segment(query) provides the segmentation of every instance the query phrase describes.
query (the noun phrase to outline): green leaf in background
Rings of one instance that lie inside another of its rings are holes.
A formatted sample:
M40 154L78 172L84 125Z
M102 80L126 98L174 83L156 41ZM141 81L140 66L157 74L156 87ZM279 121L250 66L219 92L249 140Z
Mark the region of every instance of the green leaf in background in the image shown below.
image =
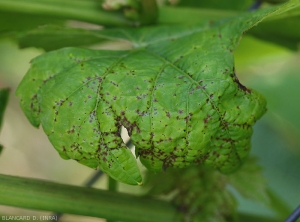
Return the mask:
M46 25L32 30L21 33L18 36L19 46L22 48L31 47L42 48L46 51L50 51L64 47L75 46L85 46L93 44L102 42L104 40L102 36L97 33L90 30L52 25Z
M8 101L9 91L11 90L7 89L1 89L0 92L0 128L1 130L3 118L5 109ZM0 154L1 154L3 147L0 143Z
M275 131L277 129L266 123L267 115L262 119L265 121L260 121L255 127L255 133L253 139L253 148L252 153L257 156L259 156L259 164L263 167L264 171L263 173L264 177L268 182L268 195L271 201L268 206L275 210L278 216L282 219L287 218L290 213L299 205L300 195L298 191L300 182L299 173L299 169L300 165L299 156L288 151L288 142L282 135Z
M55 24L59 25L65 23L65 20L38 16L21 13L11 12L2 12L0 6L0 37L4 35L5 36L9 34L15 34L15 32L18 32L32 29L37 27L41 25L50 24Z
M265 204L269 204L270 200L267 192L266 181L262 175L262 168L257 164L257 160L253 157L248 159L243 165L240 170L233 174L228 175L226 178L229 184L231 184L243 197L251 199L256 200Z
M246 213L275 217L284 221L292 211L299 205L300 197L298 192L300 180L299 175L300 159L299 146L300 148L299 132L300 120L298 115L300 111L298 103L296 102L299 94L299 55L285 48L248 36L242 39L241 43L235 53L237 68L242 75L241 79L245 81L254 88L258 90L264 95L268 102L268 111L261 120L255 125L252 143L253 148L251 152L259 158L259 162L263 169L263 175L266 180L271 191L268 196L271 200L268 205L260 205L256 204L252 201L242 198L237 198L240 205L239 210ZM272 209L271 212L268 208Z
M300 161L300 154L299 150L300 144L300 120L299 116L300 108L298 103L300 78L299 77L299 55L295 53L291 55L274 59L268 63L257 69L253 69L251 73L252 78L249 78L248 84L262 92L265 96L268 102L268 111L262 120L254 127L253 148L252 152L260 158L260 163L264 169L264 176L267 180L271 189L283 200L288 209L281 213L285 218L298 206L300 201L299 188L300 179L299 175ZM276 204L277 209L285 209L280 204ZM272 200L272 204L279 201Z
M257 26L250 30L249 34L250 34L263 40L272 42L286 47L293 50L297 50L300 42L300 29L297 27L300 27L300 16L293 16L295 17L291 17L267 21L258 26Z
M236 77L232 52L236 47L242 34L267 16L278 14L296 6L296 1L292 1L288 4L270 8L212 24L208 22L195 26L179 26L132 29L120 29L99 31L103 36L124 38L131 42L135 49L128 51L96 51L83 49L67 48L45 54L33 60L32 66L19 86L17 93L21 98L21 105L30 122L37 127L41 124L51 142L64 159L74 159L83 164L93 168L98 167L115 179L128 184L141 184L141 177L134 157L126 147L120 136L120 129L122 125L127 129L141 161L149 170L160 171L169 167L185 167L195 163L204 163L226 173L236 170L246 158L249 152L253 124L265 113L266 107L264 98L254 90L249 89L242 85Z
M296 156L300 156L299 148L300 144L300 120L299 116L300 108L295 100L297 101L299 97L299 86L300 82L299 73L299 66L297 65L299 60L299 55L284 66L282 69L275 69L270 70L270 76L260 76L258 81L258 78L253 78L250 83L262 91L268 100L268 108L269 112L265 119L266 122L286 140L287 146Z

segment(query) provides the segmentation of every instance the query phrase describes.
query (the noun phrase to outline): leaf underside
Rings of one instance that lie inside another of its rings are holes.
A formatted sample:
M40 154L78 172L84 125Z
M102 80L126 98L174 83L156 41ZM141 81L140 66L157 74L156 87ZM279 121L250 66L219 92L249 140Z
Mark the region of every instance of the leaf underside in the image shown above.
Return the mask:
M152 171L159 171L168 167L182 168L197 163L203 163L226 173L236 170L248 155L253 124L266 112L266 101L259 93L242 85L237 78L234 68L233 51L236 47L242 34L270 14L276 14L292 6L288 4L280 8L272 8L220 22L209 22L195 26L154 27L150 28L104 30L98 32L104 37L110 38L116 37L130 41L134 47L130 51L105 51L74 48L66 48L47 53L34 59L31 67L20 84L17 93L21 98L21 106L31 123L37 127L41 124L50 141L64 159L74 159L83 164L93 168L99 168L118 181L134 185L141 184L142 179L135 159L120 137L120 126L127 128L131 139L136 148L136 154L147 168Z

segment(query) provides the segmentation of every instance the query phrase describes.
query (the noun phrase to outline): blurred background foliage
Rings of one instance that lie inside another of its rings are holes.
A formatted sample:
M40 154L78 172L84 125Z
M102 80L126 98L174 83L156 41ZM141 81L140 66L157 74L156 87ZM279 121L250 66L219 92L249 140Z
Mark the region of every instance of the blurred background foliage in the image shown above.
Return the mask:
M248 32L241 40L240 44L235 53L235 60L237 75L243 84L260 92L265 96L268 102L268 111L262 119L255 125L251 153L258 158L273 197L272 201L277 204L278 208L286 206L290 211L300 205L300 178L299 174L300 164L300 70L300 55L299 51L300 33L300 15L299 9L293 11L294 16L272 20L262 23ZM11 93L2 126L0 137L0 143L4 146L0 160L0 173L44 179L62 183L77 185L83 184L95 171L73 161L66 161L60 158L41 129L36 129L31 126L20 109L18 100L14 95L17 86L30 66L30 60L48 50L71 45L86 45L90 48L98 49L102 48L117 49L129 47L124 42L112 43L108 41L104 42L97 36L91 34L88 30L100 29L101 27L97 25L49 17L42 17L38 15L22 14L15 12L2 12L0 2L0 88L10 88ZM183 0L181 1L160 1L160 4L169 7L181 6L186 7L198 7L202 10L221 10L224 14L245 11L255 2L251 0L232 0L228 1L218 0L203 1ZM239 211L252 214L275 217L275 213L265 205L245 199L236 193L238 201ZM0 215L49 215L49 212L26 210L10 207L0 206ZM120 184L119 191L138 194L144 192L141 188ZM67 215L63 217L64 221L103 221L99 219ZM106 189L107 177L103 176L93 187ZM69 32L70 27L83 28ZM43 42L47 42L51 47L45 49ZM16 40L19 40L20 46L26 49L20 49ZM270 1L261 7L275 2ZM40 26L51 23L49 26Z

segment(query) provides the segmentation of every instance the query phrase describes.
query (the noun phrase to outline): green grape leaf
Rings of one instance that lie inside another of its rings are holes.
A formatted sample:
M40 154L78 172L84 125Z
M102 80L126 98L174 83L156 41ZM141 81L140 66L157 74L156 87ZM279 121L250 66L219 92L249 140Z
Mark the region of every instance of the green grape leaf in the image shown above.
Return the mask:
M118 181L130 184L141 184L141 177L134 157L126 147L120 136L120 129L123 125L127 130L135 147L136 155L149 170L160 171L169 167L183 168L196 163L202 163L217 169L224 173L229 173L238 169L249 153L253 124L266 112L266 101L259 93L242 85L237 78L234 68L233 51L236 47L243 33L269 15L280 13L293 7L296 0L285 5L266 9L219 22L208 22L192 26L161 26L136 29L121 29L105 30L100 33L108 38L119 38L126 39L132 43L134 49L121 51L107 51L72 48L66 48L50 52L38 57L32 61L32 65L17 89L17 94L21 99L21 107L32 124L37 127L41 124L50 141L64 159L74 159L83 164L93 168L99 168Z

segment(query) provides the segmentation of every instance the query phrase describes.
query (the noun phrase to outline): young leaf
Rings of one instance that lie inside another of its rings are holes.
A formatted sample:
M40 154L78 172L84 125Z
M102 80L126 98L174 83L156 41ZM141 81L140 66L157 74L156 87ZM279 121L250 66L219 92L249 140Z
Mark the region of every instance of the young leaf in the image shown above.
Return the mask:
M151 28L109 30L101 32L103 36L123 38L132 42L134 49L130 51L100 51L72 48L67 48L45 54L33 60L32 66L18 87L17 93L21 98L21 105L30 122L37 127L41 124L48 137L63 158L72 158L92 168L99 167L115 179L130 184L141 184L141 177L134 158L123 143L119 132L122 125L126 127L136 148L136 154L149 170L160 171L164 168L171 167L183 168L195 163L204 163L226 173L236 170L249 154L252 125L266 112L266 101L259 93L242 85L237 78L234 68L233 51L236 47L242 34L264 18L272 14L277 14L292 7L295 0L281 7L275 7L214 23L204 23L200 25L188 27L184 26L155 27Z

